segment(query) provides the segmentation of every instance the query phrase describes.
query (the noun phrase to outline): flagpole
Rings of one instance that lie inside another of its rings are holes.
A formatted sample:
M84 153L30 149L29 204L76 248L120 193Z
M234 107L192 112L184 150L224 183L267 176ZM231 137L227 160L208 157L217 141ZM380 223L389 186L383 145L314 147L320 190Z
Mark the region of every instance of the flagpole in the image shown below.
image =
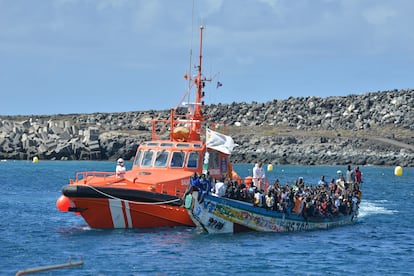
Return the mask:
M209 156L208 150L206 145L206 149L203 163L202 173L205 174L207 174L208 170ZM205 136L206 142L207 144L208 127L206 124L206 131Z

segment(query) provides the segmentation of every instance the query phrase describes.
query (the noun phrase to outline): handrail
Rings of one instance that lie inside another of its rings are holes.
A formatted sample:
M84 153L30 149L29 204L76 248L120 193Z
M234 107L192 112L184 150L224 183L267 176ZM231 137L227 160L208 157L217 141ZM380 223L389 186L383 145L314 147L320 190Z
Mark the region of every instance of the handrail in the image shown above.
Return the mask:
M184 123L184 119L186 124L188 128L191 128L194 123L200 123L200 120L189 119L187 114L176 114L174 109L171 109L170 118L168 119L152 119L152 140L154 141L158 140L161 136L169 132L169 139L173 141L173 132L175 127L180 124Z
M104 179L106 178L113 177L115 176L115 172L104 172L92 171L89 171L85 172L77 172L76 175L76 182L80 181L81 180L85 180L89 177L103 177Z

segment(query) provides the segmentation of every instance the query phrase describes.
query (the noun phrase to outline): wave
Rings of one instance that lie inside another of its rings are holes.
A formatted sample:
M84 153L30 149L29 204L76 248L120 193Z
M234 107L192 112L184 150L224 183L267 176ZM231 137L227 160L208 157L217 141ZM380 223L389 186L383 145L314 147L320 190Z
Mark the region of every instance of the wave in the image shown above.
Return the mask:
M391 215L399 212L397 210L387 209L385 205L387 202L387 200L369 201L365 201L363 200L360 205L359 212L359 217L364 217L372 215L380 214L384 214Z

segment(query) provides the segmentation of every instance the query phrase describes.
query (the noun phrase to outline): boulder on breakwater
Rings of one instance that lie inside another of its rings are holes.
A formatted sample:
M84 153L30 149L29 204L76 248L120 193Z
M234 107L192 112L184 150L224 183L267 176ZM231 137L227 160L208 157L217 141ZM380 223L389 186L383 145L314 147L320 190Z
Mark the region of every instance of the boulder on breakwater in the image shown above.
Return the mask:
M219 131L231 135L239 146L235 147L232 158L235 163L251 163L261 160L266 163L281 164L361 164L414 166L414 89L367 93L362 95L339 96L323 98L314 96L276 100L264 103L249 103L211 104L204 108L209 121L214 122ZM132 160L140 141L151 139L151 119L166 119L169 115L169 110L158 111L150 110L137 112L16 116L0 116L0 159L10 159L31 160L35 155L41 159L58 160L111 160L121 157Z

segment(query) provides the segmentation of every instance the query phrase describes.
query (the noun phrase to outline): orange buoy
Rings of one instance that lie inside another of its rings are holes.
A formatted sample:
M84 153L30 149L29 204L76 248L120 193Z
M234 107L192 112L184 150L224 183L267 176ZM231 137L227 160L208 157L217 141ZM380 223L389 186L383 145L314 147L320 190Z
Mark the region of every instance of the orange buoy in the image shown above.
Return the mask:
M61 195L56 202L56 206L59 211L64 212L68 212L69 207L71 207L70 199L67 197L63 195Z

